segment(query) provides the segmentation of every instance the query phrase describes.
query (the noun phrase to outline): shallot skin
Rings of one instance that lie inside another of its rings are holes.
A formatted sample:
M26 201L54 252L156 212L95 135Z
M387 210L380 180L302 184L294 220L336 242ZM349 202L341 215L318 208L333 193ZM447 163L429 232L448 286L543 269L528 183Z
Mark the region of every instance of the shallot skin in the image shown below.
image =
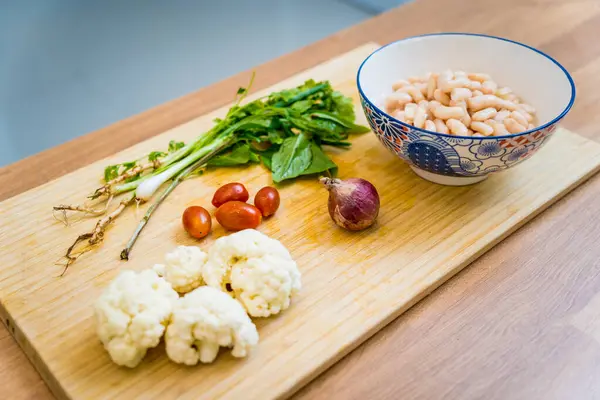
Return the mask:
M369 182L360 178L350 178L345 180L326 178L322 178L321 181L329 191L328 208L329 213L332 219L338 226L351 231L359 231L370 227L375 221L379 213L380 201L378 193L375 187Z

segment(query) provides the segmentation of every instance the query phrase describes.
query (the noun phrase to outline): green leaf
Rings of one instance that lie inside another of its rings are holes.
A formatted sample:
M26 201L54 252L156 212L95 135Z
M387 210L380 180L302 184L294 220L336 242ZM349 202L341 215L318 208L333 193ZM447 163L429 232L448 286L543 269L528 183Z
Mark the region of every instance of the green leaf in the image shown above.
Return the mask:
M272 164L273 178L274 182L279 182L299 176L310 166L312 157L311 146L311 142L304 133L300 133L299 135L285 139L282 144L278 152L273 155Z
M104 182L108 182L114 179L119 175L118 171L119 169L119 165L110 165L105 168L104 175Z
M152 162L158 159L167 155L167 153L159 151L153 151L148 155L148 159L151 163Z
M121 164L123 167L124 168L122 172L120 173L123 173L131 169L136 166L136 161L131 161L133 162L128 162Z
M241 165L246 164L250 162L258 162L259 160L257 155L252 152L249 144L244 143L234 147L230 152L220 155L214 157L206 164L209 166L220 166L220 167Z
M268 139L270 143L275 144L282 144L286 136L284 131L269 130L268 135Z
M323 145L327 145L331 146L340 147L346 148L351 147L351 143L347 141L341 141L343 140L337 141L321 140L321 144Z
M169 143L168 148L168 152L170 153L175 151L185 146L185 143L183 142L178 142L174 140L171 140Z
M257 154L253 151L250 152L249 161L255 163L256 163L260 162L260 158L258 154Z
M276 146L272 146L268 149L263 151L257 152L257 154L260 158L260 159L267 168L271 171L272 171L272 158L274 154L278 151L278 147Z
M307 175L319 173L329 170L333 170L337 169L337 165L329 158L315 142L312 142L311 145L312 159L311 164L301 175Z
M355 119L354 107L352 99L343 95L340 91L334 91L331 96L333 103L333 107L332 111L341 117L349 121L354 121Z
M350 129L349 133L358 134L370 132L371 129L367 126L353 124L352 128Z
M246 88L240 87L237 91L237 95L241 95L246 93L247 92Z
M316 111L318 112L314 112L310 115L314 118L319 118L331 121L337 124L349 129L353 127L354 125L353 120L349 120L349 121L334 114L329 113L324 111Z

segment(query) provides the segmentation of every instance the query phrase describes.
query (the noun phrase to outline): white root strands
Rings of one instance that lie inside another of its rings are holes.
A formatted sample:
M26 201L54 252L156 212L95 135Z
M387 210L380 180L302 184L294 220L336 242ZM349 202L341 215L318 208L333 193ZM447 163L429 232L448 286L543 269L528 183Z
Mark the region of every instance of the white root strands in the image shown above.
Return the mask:
M64 269L61 276L65 274L69 266L74 262L82 255L91 250L93 246L102 242L106 228L130 205L135 201L135 194L132 194L120 201L118 206L111 212L99 220L92 231L84 234L79 235L72 245L68 249L64 257ZM81 243L83 248L77 249Z

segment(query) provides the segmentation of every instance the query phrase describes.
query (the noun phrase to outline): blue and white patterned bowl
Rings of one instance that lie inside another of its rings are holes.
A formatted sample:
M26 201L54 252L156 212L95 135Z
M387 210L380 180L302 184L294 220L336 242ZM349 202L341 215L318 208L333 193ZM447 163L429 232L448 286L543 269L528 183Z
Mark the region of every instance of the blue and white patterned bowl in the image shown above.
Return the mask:
M418 175L436 183L448 185L464 185L478 182L486 178L489 174L507 169L529 158L549 140L556 128L557 123L568 113L575 99L575 85L567 70L551 57L527 45L501 38L483 35L459 33L439 33L407 38L384 46L367 57L358 70L357 81L362 106L371 128L383 145L409 164ZM467 137L442 134L413 127L400 121L383 111L384 100L392 92L391 85L398 80L432 71L437 72L447 69L489 73L499 85L511 87L517 95L536 108L539 121L538 127L516 135L487 137Z

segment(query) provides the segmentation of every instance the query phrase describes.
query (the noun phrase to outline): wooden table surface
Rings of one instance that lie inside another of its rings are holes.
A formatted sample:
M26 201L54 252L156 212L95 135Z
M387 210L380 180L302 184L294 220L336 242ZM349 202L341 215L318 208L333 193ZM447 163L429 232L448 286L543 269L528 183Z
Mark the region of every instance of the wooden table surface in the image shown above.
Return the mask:
M296 398L382 399L600 399L600 219L600 176L595 176L456 276L299 392ZM600 2L589 0L418 0L263 65L257 69L256 88L263 88L371 40L383 44L406 36L430 32L455 31L477 32L502 36L532 45L558 59L573 74L578 91L574 108L564 121L564 127L600 142L600 116L596 105L600 99ZM249 74L243 73L174 101L0 169L0 200L13 196L231 102L231 93L247 82ZM50 400L53 396L4 327L0 327L0 398Z

